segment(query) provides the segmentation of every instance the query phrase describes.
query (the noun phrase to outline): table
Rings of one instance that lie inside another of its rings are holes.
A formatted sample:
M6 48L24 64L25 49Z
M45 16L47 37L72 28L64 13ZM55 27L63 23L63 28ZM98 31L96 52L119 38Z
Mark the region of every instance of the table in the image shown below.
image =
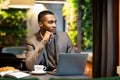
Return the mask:
M55 76L48 74L44 75L32 75L29 77L35 77L41 80L120 80L120 77L118 76L105 77L101 78L103 77L99 78L89 78L81 75L71 76Z
M79 75L69 76L55 76L50 74L40 75L36 75L30 74L32 75L28 77L32 77L30 78L35 77L41 80L50 80L51 78L55 78L59 79L60 78L71 79L75 80L73 79L88 79L88 76L83 75Z

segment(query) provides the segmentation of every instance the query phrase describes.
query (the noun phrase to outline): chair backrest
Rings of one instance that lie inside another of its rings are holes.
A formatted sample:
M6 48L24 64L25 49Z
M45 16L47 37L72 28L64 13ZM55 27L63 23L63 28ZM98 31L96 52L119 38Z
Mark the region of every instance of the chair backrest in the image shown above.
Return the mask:
M0 68L2 66L8 65L13 66L18 68L23 69L25 68L26 70L25 62L22 60L25 59L25 52L23 51L26 51L26 47L22 46L16 46L18 47L14 46L16 47L6 47L2 48L2 52L1 50L2 54L3 55L0 55L5 57L0 57L0 61L2 60L4 62L0 62ZM17 57L15 57L13 59L13 55ZM9 56L9 54L10 54L10 55ZM11 59L11 57L12 57L12 58Z
M21 59L16 57L14 54L10 53L6 54L8 53L0 53L0 67L11 66L16 68L19 69L21 68L21 62L22 60Z
M19 54L21 54L27 49L23 46L18 46L20 47L6 47L2 48L2 53L12 53L16 55Z
M9 57L11 57L14 58L12 57L16 58L16 55L12 53L0 53L0 58Z

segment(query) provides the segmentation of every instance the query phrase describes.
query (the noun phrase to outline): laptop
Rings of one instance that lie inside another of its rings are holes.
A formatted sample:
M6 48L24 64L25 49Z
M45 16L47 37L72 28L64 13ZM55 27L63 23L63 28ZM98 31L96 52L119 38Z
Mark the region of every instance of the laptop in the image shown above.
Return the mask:
M47 73L53 74L57 76L61 76L72 75L84 75L84 72L87 61L88 53L61 53L59 56L57 67L57 68L56 72L49 72Z

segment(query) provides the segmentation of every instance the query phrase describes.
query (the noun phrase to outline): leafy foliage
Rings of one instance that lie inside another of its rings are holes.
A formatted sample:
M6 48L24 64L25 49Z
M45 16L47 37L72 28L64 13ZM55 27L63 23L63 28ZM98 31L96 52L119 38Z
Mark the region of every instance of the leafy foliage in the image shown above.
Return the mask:
M81 24L82 28L81 26L82 30L81 29L82 33L82 35L81 33L82 37L82 49L84 50L91 49L92 48L93 38L93 21L92 8L93 8L92 5L92 0L82 0L82 4L81 8L83 13L82 16L82 26Z
M77 28L77 20L78 14L77 16L78 9L77 0L67 0L67 2L63 7L63 11L62 9L63 13L63 16L65 16L65 18L68 24L68 34L74 46L78 45L77 44L77 37L78 33Z
M17 46L22 44L22 41L24 37L26 37L27 30L26 29L26 10L13 9L10 9L6 10L0 10L0 46Z
M84 50L91 49L92 47L92 40L93 26L92 19L93 21L92 10L92 0L81 0L81 4L82 4L81 8L82 12L81 10L82 14L81 30L82 32L81 31L82 35L81 33L82 38L81 45L82 50ZM78 30L78 25L77 21L78 15L78 0L67 0L67 3L65 3L62 10L63 14L63 17L64 15L68 25L68 35L69 35L72 42L74 46L78 46L77 45L78 40L77 42Z

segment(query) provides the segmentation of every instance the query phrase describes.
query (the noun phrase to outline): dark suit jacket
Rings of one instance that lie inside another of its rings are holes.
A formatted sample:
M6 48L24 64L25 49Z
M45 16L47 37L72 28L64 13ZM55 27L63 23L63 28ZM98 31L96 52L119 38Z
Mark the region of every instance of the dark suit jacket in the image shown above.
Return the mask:
M34 65L37 64L38 64L43 61L45 62L45 63L47 67L48 60L46 54L47 56L45 45L47 44L44 42L40 40L42 39L39 32L35 33L37 34L32 35L32 36L27 38L26 41L26 50L27 48L26 52L27 50L26 55L26 65L27 69L32 70ZM55 35L55 39L56 51L57 56L61 53L70 53L74 52L74 48L68 35L66 32L57 31Z

